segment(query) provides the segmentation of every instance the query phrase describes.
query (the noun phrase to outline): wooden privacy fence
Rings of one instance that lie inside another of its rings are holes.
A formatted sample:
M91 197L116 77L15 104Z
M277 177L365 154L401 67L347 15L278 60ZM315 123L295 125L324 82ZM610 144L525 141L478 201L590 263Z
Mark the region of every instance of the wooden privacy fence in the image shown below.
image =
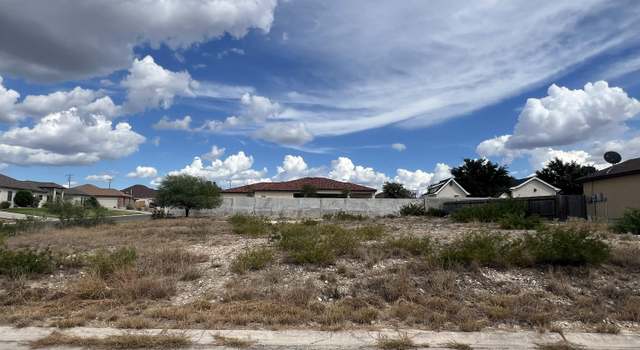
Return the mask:
M528 215L538 215L545 218L554 219L565 220L570 217L582 218L586 218L586 203L583 195L557 195L555 196L533 197L506 199L491 198L467 200L449 202L443 203L443 209L449 213L455 212L461 208L471 206L504 201L513 201L524 202Z

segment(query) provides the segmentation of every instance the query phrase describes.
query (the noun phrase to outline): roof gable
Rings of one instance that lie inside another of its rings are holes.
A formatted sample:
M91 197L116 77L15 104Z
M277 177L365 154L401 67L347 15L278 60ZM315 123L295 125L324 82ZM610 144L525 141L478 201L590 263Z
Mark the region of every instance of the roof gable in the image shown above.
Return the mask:
M306 177L294 180L281 182L262 182L228 189L223 191L223 193L252 193L258 191L301 191L304 186L312 186L317 190L333 190L342 191L365 192L376 192L376 189L352 183L339 181L331 179L319 177Z
M455 184L461 191L467 195L471 194L465 190L453 177L450 178L444 179L437 183L429 186L428 188L427 195L435 195L439 193L441 191L450 183Z
M155 198L157 191L157 190L148 187L144 185L138 184L131 186L121 190L122 193L128 194L134 197L135 198Z
M554 186L544 181L536 176L532 176L530 177L517 180L514 181L514 186L509 188L511 189L509 190L515 190L524 186L529 183L534 182L538 182L548 187L557 192L561 191L561 189Z

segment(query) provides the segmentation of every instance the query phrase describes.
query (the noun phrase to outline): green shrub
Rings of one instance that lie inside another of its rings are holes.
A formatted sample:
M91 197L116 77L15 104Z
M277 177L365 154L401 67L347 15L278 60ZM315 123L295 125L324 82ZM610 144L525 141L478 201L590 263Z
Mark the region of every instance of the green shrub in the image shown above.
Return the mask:
M383 244L383 248L395 256L405 256L409 255L418 256L427 256L432 254L434 250L434 246L430 238L426 237L419 238L414 236L402 236L404 237L393 238L388 240Z
M101 206L97 199L94 197L88 197L83 203L84 207L91 209L100 208Z
M359 246L362 238L355 230L348 230L335 225L318 225L312 226L300 224L286 224L279 227L279 232L280 236L279 247L288 254L289 259L293 262L299 264L311 264L326 265L333 264L338 256L352 255Z
M506 237L503 235L485 232L466 234L445 246L440 253L440 260L447 265L455 264L468 265L475 264L483 266L504 266L506 263L506 256L511 245Z
M3 201L1 202L0 203L0 209L6 209L10 208L11 204L7 201Z
M538 228L542 223L540 217L536 215L528 216L521 212L519 213L506 213L503 217L499 219L500 228L505 229L513 229L530 230Z
M35 199L31 192L23 190L19 190L21 191L17 191L13 199L14 202L16 206L21 207L29 207L33 206L34 200Z
M455 222L471 222L475 221L484 222L496 222L498 221L507 215L526 215L526 208L523 202L512 200L499 201L483 204L470 205L456 210L451 216Z
M633 209L631 208L626 210L621 218L617 220L613 227L613 231L620 233L631 233L636 235L640 234L640 209Z
M403 216L422 216L426 215L426 211L424 205L419 203L410 203L401 207L400 211L400 215Z
M359 214L354 214L342 211L331 214L325 214L323 215L323 219L327 220L346 221L362 221L366 219L367 219L367 217L363 215Z
M122 268L131 266L135 263L137 256L135 248L131 247L123 247L113 252L110 252L104 249L99 250L92 256L87 259L89 269L98 275L103 278L107 277L116 271Z
M48 273L52 271L55 265L53 256L48 249L43 250L27 249L12 250L8 249L4 243L4 239L0 235L0 275L7 275L13 278L15 278L25 274L42 273Z
M229 221L232 225L234 233L239 234L247 235L255 237L267 235L271 232L272 225L266 221L266 219L262 217L248 215L236 214L229 218Z
M447 216L448 213L444 210L439 208L430 207L432 208L428 208L425 213L426 216L435 217L443 217Z
M248 250L238 255L232 262L229 269L233 272L241 274L251 270L259 270L264 268L273 262L274 258L274 254L271 249L262 247L263 248L256 248Z
M584 265L596 265L602 263L609 257L610 251L610 247L601 237L585 228L569 227L550 227L538 230L535 234L528 235L523 239L524 248L534 259L536 264L561 265L571 265L575 266Z

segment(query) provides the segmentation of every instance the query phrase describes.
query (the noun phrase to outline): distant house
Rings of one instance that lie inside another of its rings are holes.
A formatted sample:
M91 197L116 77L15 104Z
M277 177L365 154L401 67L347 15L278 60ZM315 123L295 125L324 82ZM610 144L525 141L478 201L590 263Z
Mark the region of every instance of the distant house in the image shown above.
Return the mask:
M525 178L514 180L514 181L508 191L500 195L500 198L516 198L531 197L554 196L562 190L553 186L535 176Z
M614 220L620 218L627 208L636 208L640 209L640 157L622 162L579 179L577 180L582 183L584 195L586 199L587 217L596 220Z
M313 197L334 198L373 198L376 189L352 183L338 181L326 178L316 177L307 177L291 181L277 182L264 182L227 189L222 192L223 197L245 197L278 198L295 198L304 197L303 189L308 188L316 189Z
M68 189L65 193L65 199L78 203L84 203L84 201L91 197L95 197L101 205L106 208L125 208L131 199L131 196L115 189L108 189L102 188L89 184L79 186Z
M64 187L58 184L49 182L23 181L19 180L0 174L0 203L5 201L9 203L12 208L14 205L14 197L16 192L23 190L31 192L36 198L38 202L38 206L42 206L49 199L53 200L63 196L64 191Z
M427 193L423 194L422 197L441 198L457 198L466 197L470 195L454 178L449 178L441 181L428 187Z
M150 208L155 200L156 196L157 190L148 187L140 184L137 184L121 190L122 192L131 196L134 202L134 206L138 209Z

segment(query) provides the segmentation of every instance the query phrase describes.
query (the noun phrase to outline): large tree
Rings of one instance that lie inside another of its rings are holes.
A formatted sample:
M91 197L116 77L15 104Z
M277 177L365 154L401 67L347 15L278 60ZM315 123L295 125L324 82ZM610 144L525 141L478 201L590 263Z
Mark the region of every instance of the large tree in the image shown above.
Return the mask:
M550 184L561 189L563 194L583 194L582 184L576 181L578 178L589 175L597 171L593 166L583 166L574 161L570 162L564 162L558 158L555 159L547 163L546 167L536 172L537 177Z
M185 210L185 216L188 217L191 209L209 209L214 208L220 205L222 201L219 187L214 183L205 179L187 175L170 175L165 177L158 188L156 200L160 206L181 208Z
M494 197L499 195L509 188L513 180L505 166L501 166L486 159L464 159L463 165L453 168L451 172L457 182L469 192L472 197Z
M383 186L382 191L385 195L386 198L414 198L415 196L412 192L404 187L403 184L392 182L386 182Z

